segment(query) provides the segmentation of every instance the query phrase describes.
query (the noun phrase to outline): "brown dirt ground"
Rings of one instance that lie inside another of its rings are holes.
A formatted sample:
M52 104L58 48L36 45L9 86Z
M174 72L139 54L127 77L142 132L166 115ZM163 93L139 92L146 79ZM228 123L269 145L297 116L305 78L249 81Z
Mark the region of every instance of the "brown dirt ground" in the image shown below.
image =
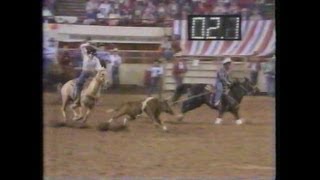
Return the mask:
M110 178L121 177L143 177L147 179L154 177L166 177L165 179L176 177L192 177L199 179L214 177L219 179L241 177L245 179L252 179L258 177L269 179L273 179L275 172L275 145L274 136L275 132L274 119L274 99L267 97L245 97L241 105L241 115L249 123L239 126L235 125L231 114L226 114L222 125L213 125L213 121L217 115L216 111L205 106L188 113L183 122L177 122L173 116L164 114L160 117L165 120L170 133L165 133L154 127L147 118L142 118L129 122L128 130L117 132L108 131L104 132L97 131L96 127L100 121L107 120L112 114L106 114L105 110L115 107L123 101L143 99L143 95L104 94L88 122L89 128L79 129L65 127L59 128L48 127L48 123L52 121L63 120L60 111L60 96L55 93L44 93L44 177L64 177L68 179L75 179L71 177L88 177L84 179L94 179L98 177L106 177Z

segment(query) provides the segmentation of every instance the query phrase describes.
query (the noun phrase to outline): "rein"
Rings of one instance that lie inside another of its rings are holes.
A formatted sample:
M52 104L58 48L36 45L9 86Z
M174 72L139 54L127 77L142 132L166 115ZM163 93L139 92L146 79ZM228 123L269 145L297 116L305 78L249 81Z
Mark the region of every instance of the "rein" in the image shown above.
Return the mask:
M183 98L174 102L170 103L171 105L178 102L191 99L204 95L212 93L213 92L205 92L207 93L202 93L197 95L186 97L188 98Z

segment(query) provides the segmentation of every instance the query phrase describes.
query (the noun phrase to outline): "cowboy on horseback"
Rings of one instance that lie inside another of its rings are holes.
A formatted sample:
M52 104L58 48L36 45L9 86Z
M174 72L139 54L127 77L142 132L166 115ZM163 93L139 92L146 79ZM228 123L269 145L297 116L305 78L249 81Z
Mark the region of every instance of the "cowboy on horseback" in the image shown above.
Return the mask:
M80 45L80 48L83 59L83 62L82 71L80 75L76 81L75 94L75 100L72 106L75 107L76 107L80 105L80 102L81 92L85 83L85 82L89 77L94 76L95 73L94 72L99 70L103 68L99 60L96 56L96 50L97 48L89 43L90 39L87 39L86 42Z
M228 91L232 84L232 81L231 81L229 76L231 63L231 58L225 58L223 61L223 67L217 72L217 76L215 86L215 94L212 98L211 102L213 101L215 107L219 107L221 103L221 100L222 96L226 97L226 98L231 105L231 106L235 105L236 101L230 96L228 95Z

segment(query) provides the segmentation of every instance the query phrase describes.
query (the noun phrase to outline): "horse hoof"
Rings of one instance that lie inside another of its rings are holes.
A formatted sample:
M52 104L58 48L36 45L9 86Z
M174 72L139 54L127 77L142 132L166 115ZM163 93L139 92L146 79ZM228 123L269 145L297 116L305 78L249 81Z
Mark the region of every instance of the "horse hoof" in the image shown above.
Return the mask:
M82 117L75 117L74 116L73 121L78 121L82 119Z
M177 114L177 119L178 121L182 121L184 117L184 115L183 114L179 114L178 116Z
M167 127L165 126L163 126L162 130L163 128L163 131L168 131Z
M221 118L217 118L214 124L216 125L220 125L222 123L222 119Z
M236 120L236 124L239 125L243 124L244 123L243 119L238 119L240 120Z

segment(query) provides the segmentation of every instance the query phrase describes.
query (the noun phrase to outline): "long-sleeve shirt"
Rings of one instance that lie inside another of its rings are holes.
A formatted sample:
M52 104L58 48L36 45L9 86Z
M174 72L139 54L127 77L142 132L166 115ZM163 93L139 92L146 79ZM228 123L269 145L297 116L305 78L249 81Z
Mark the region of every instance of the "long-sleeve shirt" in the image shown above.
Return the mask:
M82 54L83 61L82 70L87 71L92 71L102 69L102 67L98 58L94 56L89 57L87 53L87 51L86 46L90 46L89 45L88 43L85 43L80 45L80 49Z
M109 56L109 61L111 65L111 67L119 67L122 62L122 58L118 55L113 55L115 54Z
M151 76L152 78L156 77L160 77L163 73L163 68L162 67L158 67L154 66L150 68Z
M49 47L45 47L43 53L44 57L45 57L49 59L54 60L56 56L57 50L57 48L56 47L48 46Z
M187 71L187 66L185 62L183 61L178 61L180 62L176 62L173 67L173 71L172 74L174 75L178 75L184 73L188 72Z
M224 86L230 85L231 83L229 76L229 73L223 66L217 73L216 85L220 83Z

